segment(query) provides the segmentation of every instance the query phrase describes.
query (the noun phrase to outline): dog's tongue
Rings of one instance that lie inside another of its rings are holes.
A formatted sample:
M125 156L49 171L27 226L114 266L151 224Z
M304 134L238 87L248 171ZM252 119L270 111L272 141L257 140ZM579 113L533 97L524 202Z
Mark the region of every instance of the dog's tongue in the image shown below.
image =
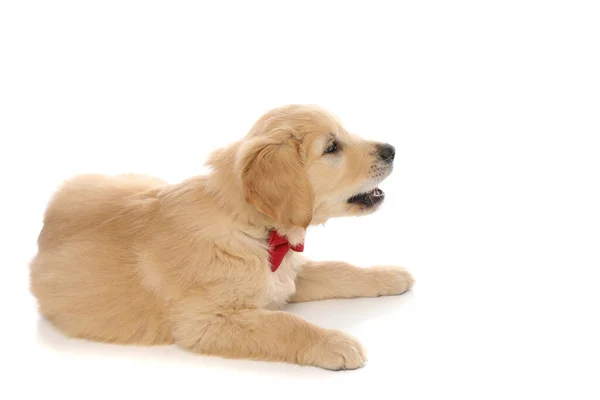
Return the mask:
M382 196L383 196L383 192L381 189L377 188L376 188L367 194L371 200L374 200Z
M378 203L383 200L384 196L384 192L379 188L375 188L369 192L364 193L354 196L347 201L353 203L359 203L364 204L370 206Z

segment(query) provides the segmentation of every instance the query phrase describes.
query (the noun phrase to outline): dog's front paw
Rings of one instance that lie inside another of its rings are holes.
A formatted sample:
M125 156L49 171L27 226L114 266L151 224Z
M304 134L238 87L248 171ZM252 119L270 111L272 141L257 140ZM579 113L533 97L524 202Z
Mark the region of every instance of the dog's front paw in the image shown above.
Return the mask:
M411 274L405 269L401 267L373 267L368 269L375 286L376 295L381 296L399 295L411 289L415 281Z
M341 370L350 370L363 367L367 360L365 350L357 340L342 332L331 330L325 330L324 334L317 343L310 347L300 361L301 364L317 366L325 369L338 371Z

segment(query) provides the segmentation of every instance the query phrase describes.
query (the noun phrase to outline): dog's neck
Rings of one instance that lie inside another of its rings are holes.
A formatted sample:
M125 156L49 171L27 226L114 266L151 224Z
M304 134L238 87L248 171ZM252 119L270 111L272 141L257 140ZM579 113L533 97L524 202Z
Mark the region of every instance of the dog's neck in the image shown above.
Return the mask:
M278 228L272 228L277 231L279 235L286 237L289 242L292 246L298 245L304 243L306 233L306 229L299 227L282 227Z

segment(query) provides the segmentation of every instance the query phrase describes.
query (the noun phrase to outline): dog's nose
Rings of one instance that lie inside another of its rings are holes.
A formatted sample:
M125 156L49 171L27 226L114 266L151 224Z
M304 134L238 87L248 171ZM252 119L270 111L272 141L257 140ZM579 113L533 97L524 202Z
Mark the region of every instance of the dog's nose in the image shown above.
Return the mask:
M380 158L384 161L391 162L394 160L395 154L395 147L389 144L381 144L379 145L378 146L378 153Z

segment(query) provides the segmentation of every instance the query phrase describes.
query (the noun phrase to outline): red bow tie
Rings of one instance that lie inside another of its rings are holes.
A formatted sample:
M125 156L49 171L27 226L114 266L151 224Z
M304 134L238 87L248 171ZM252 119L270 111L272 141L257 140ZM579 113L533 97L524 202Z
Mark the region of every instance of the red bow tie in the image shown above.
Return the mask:
M271 269L274 273L279 267L283 259L290 249L296 252L304 252L304 243L302 243L292 246L289 242L285 237L278 234L274 229L270 234L268 241L269 247L270 245L269 255L271 263Z

